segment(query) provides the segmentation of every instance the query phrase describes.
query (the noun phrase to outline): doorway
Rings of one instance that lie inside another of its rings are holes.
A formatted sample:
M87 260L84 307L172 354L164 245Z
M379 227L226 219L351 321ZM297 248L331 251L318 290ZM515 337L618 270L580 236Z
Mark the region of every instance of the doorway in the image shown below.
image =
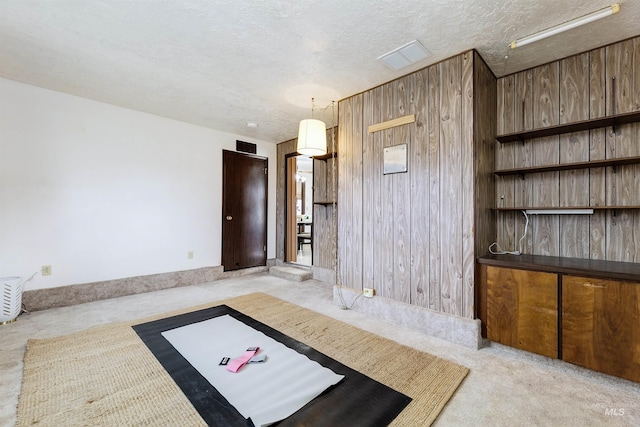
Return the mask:
M223 150L223 190L222 213L222 264L225 271L266 265L267 247L267 214L268 160L263 157Z
M312 157L292 153L286 157L286 208L285 255L285 261L301 265L311 266L313 262L313 161Z

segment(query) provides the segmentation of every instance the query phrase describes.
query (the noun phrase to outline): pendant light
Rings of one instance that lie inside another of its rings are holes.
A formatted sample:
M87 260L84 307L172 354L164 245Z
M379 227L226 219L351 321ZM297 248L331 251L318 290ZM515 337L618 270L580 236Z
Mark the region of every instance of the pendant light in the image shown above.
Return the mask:
M326 130L326 125L322 120L313 119L313 114L315 106L314 102L314 98L312 98L312 118L303 120L299 123L299 130L297 144L297 152L304 155L313 156L318 156L325 155L327 151Z

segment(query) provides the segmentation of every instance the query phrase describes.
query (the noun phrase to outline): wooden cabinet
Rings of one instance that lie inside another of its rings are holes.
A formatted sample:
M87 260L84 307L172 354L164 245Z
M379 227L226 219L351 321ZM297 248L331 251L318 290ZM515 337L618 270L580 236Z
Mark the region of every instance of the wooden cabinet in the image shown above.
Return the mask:
M640 284L631 282L564 275L562 281L562 359L569 362L594 370L640 382Z
M558 358L558 283L556 274L498 267L487 267L487 338L492 341L551 357Z
M483 336L492 341L562 360L590 369L634 381L640 382L640 264L610 261L530 255L489 255L478 259L479 294L477 298L477 316L483 324Z

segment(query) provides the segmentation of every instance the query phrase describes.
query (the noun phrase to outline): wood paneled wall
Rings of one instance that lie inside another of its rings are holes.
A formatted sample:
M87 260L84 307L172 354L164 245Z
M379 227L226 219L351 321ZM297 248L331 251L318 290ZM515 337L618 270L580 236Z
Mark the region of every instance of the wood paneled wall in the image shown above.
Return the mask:
M313 213L314 234L313 241L313 266L336 271L337 229L337 206L333 204L328 205L314 204ZM337 201L337 179L338 169L336 156L325 160L314 159L314 181L313 185L314 197L314 202L326 202ZM337 128L327 129L327 151L331 153L337 151Z
M333 214L334 206L323 206L314 204L312 217L313 221L313 266L336 270L336 243L337 213ZM282 262L285 258L286 200L286 158L288 154L297 153L297 138L277 144L277 183L276 206L276 258ZM325 161L319 160L314 160L314 166L313 197L314 201L329 201L334 193L330 186L337 188L337 179L332 172L337 159L330 159ZM336 138L337 128L329 128L327 132L327 139L328 151L332 150L337 144Z
M640 38L635 38L500 78L497 87L497 133L502 134L640 110ZM563 215L542 215L530 217L529 229L523 243L523 253L543 255L635 262L640 262L640 210L597 210L593 216ZM496 178L496 198L498 207L528 206L595 206L640 205L640 165L549 172L526 175L524 179L517 175ZM501 144L496 142L495 161L497 169L586 161L640 155L640 124L629 124L615 128L597 129L515 143ZM524 216L519 212L500 212L497 216L497 241L504 250L516 250L525 226Z
M297 138L277 144L277 168L276 221L276 258L282 262L285 258L285 241L286 219L286 155L297 152Z
M486 248L495 236L495 226L490 209L494 205L493 156L493 140L495 136L495 78L476 52L470 51L342 101L339 105L338 284L359 290L365 287L375 289L379 296L469 318L474 318L475 259L479 248ZM400 144L408 144L408 173L383 175L383 149ZM373 133L367 133L368 126L408 115L416 114L416 122Z

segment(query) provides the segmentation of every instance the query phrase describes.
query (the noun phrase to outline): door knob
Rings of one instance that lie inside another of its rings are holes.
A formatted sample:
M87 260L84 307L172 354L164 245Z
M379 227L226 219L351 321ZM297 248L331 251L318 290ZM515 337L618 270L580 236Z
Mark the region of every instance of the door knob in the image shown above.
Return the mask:
M232 216L228 215L227 217L226 215L226 220L230 220L228 221L232 220Z

